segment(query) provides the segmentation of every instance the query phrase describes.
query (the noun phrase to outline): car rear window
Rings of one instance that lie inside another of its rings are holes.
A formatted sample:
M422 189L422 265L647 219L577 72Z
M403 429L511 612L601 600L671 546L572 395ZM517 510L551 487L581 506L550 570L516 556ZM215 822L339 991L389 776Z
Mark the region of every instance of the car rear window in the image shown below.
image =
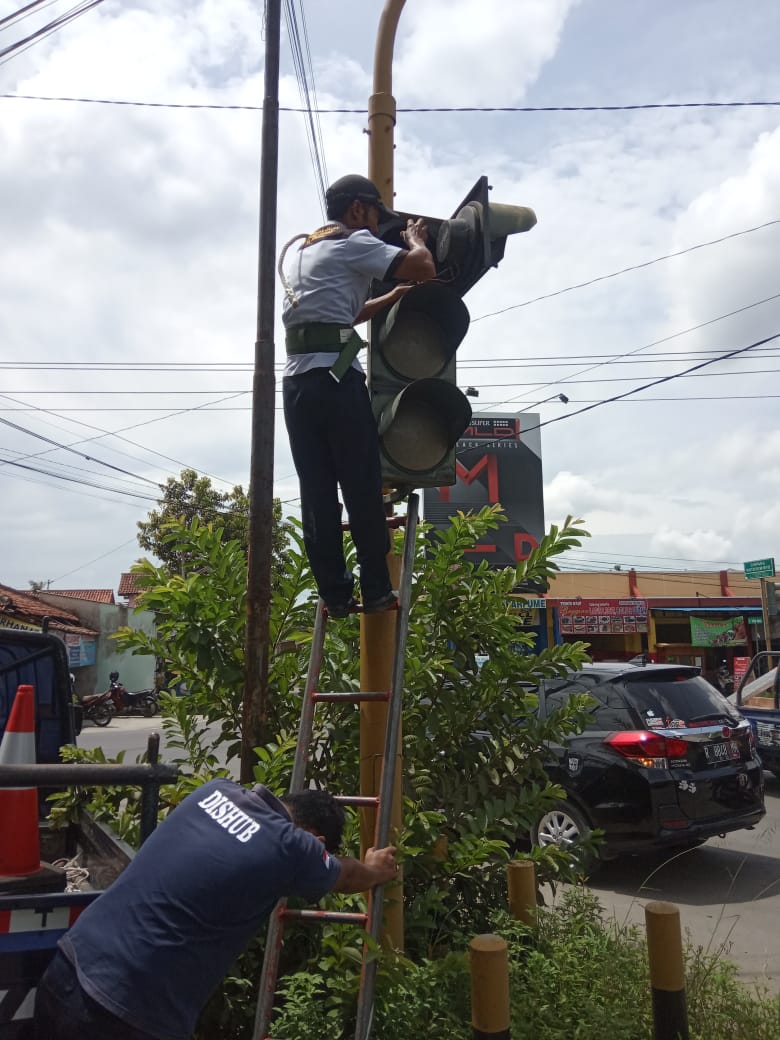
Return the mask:
M628 700L645 720L663 719L666 725L677 720L683 723L714 721L724 717L733 717L738 713L719 692L701 677L682 674L667 673L654 677L644 674L635 678L623 676L618 683Z

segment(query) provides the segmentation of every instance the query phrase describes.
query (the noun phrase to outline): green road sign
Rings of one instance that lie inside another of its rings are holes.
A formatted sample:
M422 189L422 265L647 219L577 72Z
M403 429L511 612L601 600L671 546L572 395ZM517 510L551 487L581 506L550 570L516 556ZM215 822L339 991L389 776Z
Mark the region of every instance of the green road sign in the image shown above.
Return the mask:
M744 562L744 574L747 579L769 578L775 576L775 562L773 557Z

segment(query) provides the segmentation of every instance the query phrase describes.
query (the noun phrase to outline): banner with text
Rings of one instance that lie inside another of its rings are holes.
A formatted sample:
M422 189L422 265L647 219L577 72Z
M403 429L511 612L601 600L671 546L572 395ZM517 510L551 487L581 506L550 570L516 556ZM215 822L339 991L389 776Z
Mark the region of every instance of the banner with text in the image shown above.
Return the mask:
M555 603L559 612L560 630L562 634L623 634L646 633L648 629L648 618L647 601L643 599L614 600L610 599L577 599L573 600L560 600Z
M738 616L726 619L704 619L691 616L690 620L691 634L691 645L697 646L710 647L741 645L747 642L746 628L743 617Z

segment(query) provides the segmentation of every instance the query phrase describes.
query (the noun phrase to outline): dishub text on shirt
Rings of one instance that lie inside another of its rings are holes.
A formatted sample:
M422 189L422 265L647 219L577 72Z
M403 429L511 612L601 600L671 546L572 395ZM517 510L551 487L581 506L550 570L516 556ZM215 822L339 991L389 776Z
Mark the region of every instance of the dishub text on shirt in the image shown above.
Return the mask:
M198 806L230 834L243 843L247 843L256 832L260 830L261 825L250 817L225 795L218 791L213 791L209 796L198 802Z

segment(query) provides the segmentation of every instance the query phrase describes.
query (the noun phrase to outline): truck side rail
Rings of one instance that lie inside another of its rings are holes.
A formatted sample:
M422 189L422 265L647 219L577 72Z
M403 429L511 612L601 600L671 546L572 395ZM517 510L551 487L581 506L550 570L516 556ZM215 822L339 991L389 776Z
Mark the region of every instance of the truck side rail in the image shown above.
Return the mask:
M760 677L758 669L761 662L766 662L770 671L780 660L780 651L761 651L753 656L747 669L738 686L735 699L737 707L742 707L743 702L742 697L744 689L749 683ZM780 668L777 668L773 685L773 710L780 710Z
M156 827L159 808L159 789L162 784L175 782L179 775L179 766L159 762L159 734L154 733L149 736L146 764L103 764L85 763L0 765L0 788L28 787L53 788L72 785L83 786L102 786L141 785L141 798L140 838L142 845Z

